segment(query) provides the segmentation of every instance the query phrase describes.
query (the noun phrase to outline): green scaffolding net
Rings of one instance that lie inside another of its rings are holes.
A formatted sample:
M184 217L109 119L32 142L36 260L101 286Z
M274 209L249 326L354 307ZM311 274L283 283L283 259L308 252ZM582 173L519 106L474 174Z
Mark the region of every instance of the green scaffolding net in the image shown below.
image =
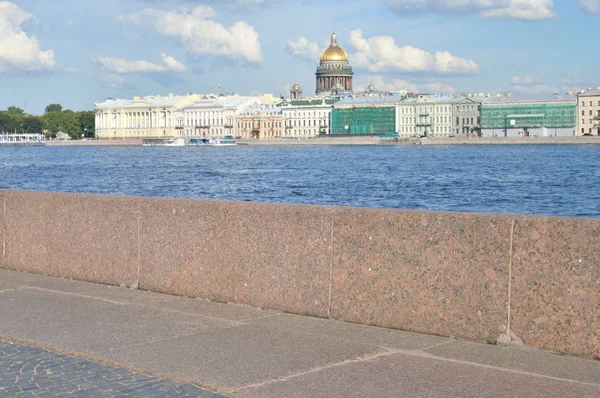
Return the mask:
M332 110L331 121L331 135L371 135L394 134L396 126L396 116L395 107L359 107L357 108L337 108Z
M524 104L498 105L489 105L483 104L481 112L481 128L538 128L545 127L549 128L572 127L576 125L576 102L571 103Z

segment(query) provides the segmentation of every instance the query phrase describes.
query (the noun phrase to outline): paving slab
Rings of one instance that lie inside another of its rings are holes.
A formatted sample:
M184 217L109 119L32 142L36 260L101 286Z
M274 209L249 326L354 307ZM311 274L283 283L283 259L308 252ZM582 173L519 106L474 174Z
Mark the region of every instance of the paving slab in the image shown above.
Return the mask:
M398 354L364 361L355 362L301 375L296 377L238 391L234 396L241 397L284 397L288 398L314 396L334 398L363 397L498 397L541 397L545 398L588 397L600 397L600 385L586 384L510 372L479 366L435 360L426 356L415 356Z
M325 336L316 336L260 325L245 325L147 344L143 349L134 348L97 353L97 357L111 363L120 363L135 369L142 369L164 377L187 381L218 392L227 393L246 386L286 377L293 374L348 360L382 353L386 350L373 346L343 341Z
M2 293L0 303L0 335L20 341L32 341L45 346L55 347L66 352L87 353L127 346L140 346L157 340L188 335L212 329L229 328L233 323L222 320L177 314L130 305L109 299L95 299L29 288L24 288Z
M0 293L7 291L13 290L21 288L21 286L20 285L9 282L0 281Z
M42 290L73 294L78 296L117 301L123 303L148 307L179 313L186 313L232 321L241 321L265 317L279 312L266 310L244 305L228 305L224 303L216 303L211 301L131 289L126 287L122 287L85 282L67 279L56 278L5 270L0 270L0 280Z
M417 350L451 343L455 340L449 338L370 326L296 315L280 313L273 316L256 320L251 322L283 330L289 330L314 335L328 336L342 340L371 345L389 349Z
M557 378L570 379L583 382L600 384L600 361L593 361L583 358L568 356L526 347L507 347L483 344L465 341L457 341L423 350L432 355L438 357L503 368L517 371L533 373Z
M358 397L371 396L386 397L409 396L448 397L488 396L501 397L567 397L600 396L600 361L551 353L547 351L494 346L460 340L263 310L239 305L223 304L187 298L0 270L0 341L16 341L22 344L82 357L87 360L196 386L235 397ZM75 373L79 362L75 361L64 375L66 381L88 383ZM119 390L125 395L149 391L147 385L133 383L131 389ZM39 380L51 384L53 375ZM56 395L52 389L47 395Z

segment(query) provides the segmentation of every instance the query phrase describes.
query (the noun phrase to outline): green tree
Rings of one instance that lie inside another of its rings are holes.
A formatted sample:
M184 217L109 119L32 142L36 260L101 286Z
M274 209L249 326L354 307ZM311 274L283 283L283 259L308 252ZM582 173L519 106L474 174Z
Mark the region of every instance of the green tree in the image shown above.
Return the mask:
M62 112L49 112L44 114L41 118L42 128L47 131L48 137L55 138L58 132L62 122Z
M12 106L11 106L7 108L7 112L12 115L15 115L20 116L24 115L24 110L18 107Z
M28 134L41 134L42 132L42 126L41 119L38 117L30 116L23 121L23 130Z
M61 105L59 104L49 104L45 109L45 113L57 112L61 112L63 109Z
M66 110L62 112L61 123L64 132L68 134L72 138L81 138L82 132L80 125L79 119L76 114L76 113L70 110Z
M80 128L80 132L86 137L95 137L95 111L81 111L76 113L79 121Z
M22 126L20 120L17 116L13 115L6 111L0 111L0 133L7 134L13 134L16 132L18 133L22 131Z

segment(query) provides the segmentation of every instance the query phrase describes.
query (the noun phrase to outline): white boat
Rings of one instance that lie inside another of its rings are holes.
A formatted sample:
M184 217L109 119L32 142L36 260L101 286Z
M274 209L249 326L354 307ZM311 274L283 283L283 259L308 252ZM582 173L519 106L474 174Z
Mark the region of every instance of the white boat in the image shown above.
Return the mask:
M190 138L186 143L187 146L209 146L211 142L211 139L207 138Z
M227 136L222 137L224 138L213 138L209 139L209 145L212 146L233 146L238 145L233 137L234 136L229 135Z
M182 138L178 138L176 139L144 139L142 143L143 146L150 147L162 146L175 147L185 146L186 144L185 140Z
M165 145L163 146L185 146L186 144L184 139L183 138L179 138L177 139L169 139L165 141Z

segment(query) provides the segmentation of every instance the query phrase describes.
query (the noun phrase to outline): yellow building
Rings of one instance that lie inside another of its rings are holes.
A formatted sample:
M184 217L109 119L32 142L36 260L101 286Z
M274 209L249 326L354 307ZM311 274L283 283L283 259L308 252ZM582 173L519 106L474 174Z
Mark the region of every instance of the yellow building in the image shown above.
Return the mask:
M577 134L581 136L586 135L600 135L600 87L594 90L590 90L583 92L578 95L578 101Z
M176 129L176 120L181 117L183 107L192 102L199 99L199 95L176 96L170 93L167 97L158 96L136 97L132 100L119 99L115 100L110 99L95 105L96 119L96 137L100 139L128 139L151 138L170 138L180 135Z
M283 130L284 126L281 109L280 107L271 105L257 108L248 108L238 112L236 117L238 137L244 139L268 139L281 138L283 134Z

